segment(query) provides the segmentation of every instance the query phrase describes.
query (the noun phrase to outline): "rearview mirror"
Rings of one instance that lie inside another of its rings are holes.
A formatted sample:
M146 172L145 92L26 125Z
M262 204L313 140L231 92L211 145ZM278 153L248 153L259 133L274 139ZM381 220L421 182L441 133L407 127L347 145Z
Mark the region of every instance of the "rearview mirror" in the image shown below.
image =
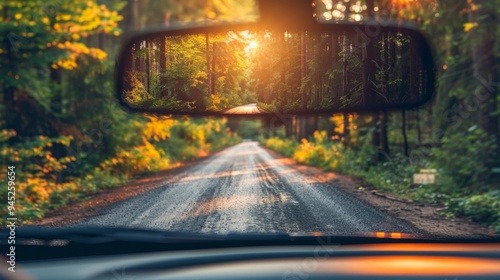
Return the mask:
M265 29L259 26L239 25L174 30L155 32L134 37L125 47L118 62L117 88L121 103L134 111L168 114L261 114L283 112L295 114L326 113L416 107L430 99L434 85L434 71L430 47L422 34L410 28L383 26L371 26L359 24L318 24L317 27L304 30L277 30Z

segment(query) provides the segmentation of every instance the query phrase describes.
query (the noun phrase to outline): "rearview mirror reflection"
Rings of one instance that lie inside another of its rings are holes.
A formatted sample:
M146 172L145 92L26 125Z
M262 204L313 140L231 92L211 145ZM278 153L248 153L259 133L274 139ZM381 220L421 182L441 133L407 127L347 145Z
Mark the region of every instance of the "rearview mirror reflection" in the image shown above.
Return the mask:
M431 74L423 59L421 40L403 32L382 32L374 38L359 36L354 32L275 32L265 31L236 31L169 36L165 33L132 40L122 56L121 67L125 67L119 80L121 84L121 98L130 108L168 114L213 113L238 114L259 114L268 112L309 113L334 112L388 108L418 104L430 94L428 85Z

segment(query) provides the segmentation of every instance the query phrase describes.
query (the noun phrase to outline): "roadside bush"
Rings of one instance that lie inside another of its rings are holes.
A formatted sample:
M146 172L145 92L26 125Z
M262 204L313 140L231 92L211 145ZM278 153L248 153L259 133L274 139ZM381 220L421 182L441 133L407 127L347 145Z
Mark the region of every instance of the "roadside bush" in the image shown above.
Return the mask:
M122 150L114 157L105 161L101 164L102 169L107 170L113 170L115 175L123 174L127 177L135 177L137 176L155 172L169 167L169 159L162 156L163 152L147 141L143 145L131 148L130 150Z
M264 132L263 130L262 123L260 120L252 120L240 119L242 120L237 120L236 133L242 137L244 139L253 139L257 140Z
M447 177L446 184L441 184L442 191L454 192L459 191L467 194L474 190L476 191L481 188L489 173L488 163L484 161L495 148L494 141L484 131L474 126L465 131L447 132L442 141L442 147L433 149L434 166L439 169L439 173L443 176Z
M359 138L359 140L353 148L347 148L342 145L342 149L341 153L344 155L345 159L338 167L335 171L340 172L347 174L358 175L362 175L368 172L372 167L376 165L377 154L377 150L371 143L369 137L365 136Z
M294 153L297 146L297 144L295 140L291 139L282 139L275 137L266 140L264 145L269 148L282 154L289 157L292 157Z
M464 216L469 217L472 221L479 222L494 226L498 230L500 230L500 191L498 190L487 192L487 193L452 199L449 200L446 205L447 211L452 213L457 216Z
M16 216L22 224L41 217L49 210L59 208L71 202L79 200L99 190L116 186L132 178L177 166L182 161L204 156L217 149L238 143L242 140L226 127L226 119L202 119L194 121L189 119L178 120L170 118L136 118L117 124L121 126L126 125L128 133L118 142L115 135L109 139L115 146L112 156L104 155L98 152L68 156L56 156L53 148L70 147L75 140L71 137L65 136L50 138L43 135L19 141L14 145L9 145L9 139L16 136L16 132L11 130L0 130L0 167L5 170L10 166L16 166ZM7 201L7 188L0 188L0 201ZM0 215L7 216L7 206L1 206ZM0 178L0 184L6 185L5 178ZM58 176L64 172L65 176ZM95 166L94 161L99 162Z
M337 171L345 166L345 155L343 145L338 142L332 142L327 139L327 133L324 131L315 131L313 137L313 141L311 142L304 138L299 145L294 139L281 139L277 137L270 138L266 140L261 140L261 144L286 156L291 157L298 162L322 168L326 170L332 170Z
M63 136L51 138L44 136L33 137L24 140L24 142L13 145L8 144L8 139L16 135L15 131L0 130L0 135L0 165L5 166L15 166L22 169L16 170L17 179L34 178L56 179L58 173L66 169L70 164L77 159L73 156L61 157L57 158L54 154L54 146L65 147L69 147L72 138Z
M152 141L153 145L163 150L172 163L180 161L188 160L208 155L209 153L225 147L233 145L241 142L241 138L226 127L227 119L212 119L194 120L186 119L184 120L176 120L170 127L167 136L166 133L161 140L156 141Z
M407 158L401 154L397 154L385 161L371 167L365 174L364 178L375 186L381 190L393 192L407 197L411 196L412 177L414 173L418 172L420 165L411 164Z
M451 134L443 139L443 146L439 149L433 149L434 157L416 156L410 158L398 153L383 160L377 159L378 153L376 149L370 142L369 136L359 138L357 145L348 149L340 142L333 142L326 137L326 132L315 132L313 141L303 139L300 143L292 139L281 139L277 137L261 140L261 144L286 156L291 157L298 162L328 170L354 175L363 179L379 190L395 193L402 197L428 204L445 204L445 216L465 216L476 222L491 226L500 232L500 192L497 188L493 191L486 192L482 191L496 188L484 183L488 174L487 164L483 161L495 146L485 133L474 127L467 132ZM422 185L413 185L412 175L418 173L420 168L428 168L434 166L438 169L436 184Z
M326 170L338 170L345 161L345 154L341 152L343 149L341 143L333 143L328 140L326 131L315 131L313 135L313 142L310 142L306 139L302 139L301 144L295 150L292 158L298 162L322 168Z

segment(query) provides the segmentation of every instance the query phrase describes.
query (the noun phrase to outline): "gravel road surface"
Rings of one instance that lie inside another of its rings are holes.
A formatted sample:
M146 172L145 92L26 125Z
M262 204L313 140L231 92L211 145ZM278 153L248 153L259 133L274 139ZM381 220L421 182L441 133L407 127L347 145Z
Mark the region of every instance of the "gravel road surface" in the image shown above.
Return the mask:
M371 232L398 232L418 234L418 230L406 222L385 213L349 195L332 185L320 183L288 166L281 163L255 142L247 141L222 151L168 179L163 186L117 203L106 208L96 216L87 219L84 224L112 226L127 226L168 230L208 233L252 232L280 232L304 234L319 232L344 235Z

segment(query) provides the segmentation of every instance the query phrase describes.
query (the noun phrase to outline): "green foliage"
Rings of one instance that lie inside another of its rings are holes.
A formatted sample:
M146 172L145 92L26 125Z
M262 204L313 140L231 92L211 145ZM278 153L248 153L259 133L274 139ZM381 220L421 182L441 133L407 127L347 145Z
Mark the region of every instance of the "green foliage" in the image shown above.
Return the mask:
M465 216L476 222L484 223L488 225L492 225L498 231L500 231L500 191L496 190L494 191L490 191L486 193L451 199L446 203L446 210L456 216Z
M230 121L228 121L228 126L234 127L233 129L241 138L246 139L251 139L258 140L259 137L263 135L263 130L262 123L260 120L256 120L248 119L250 120L243 119L239 119L234 121L234 125L231 125Z
M148 41L141 42L131 53L132 65L128 70L127 83L130 89L125 91L125 100L134 106L144 109L161 109L180 112L192 110L203 111L218 111L250 103L255 100L254 94L248 88L249 78L246 74L249 68L250 58L245 51L251 38L243 33L236 32L206 35L202 34L156 38Z
M373 146L370 141L369 134L368 135L361 137L360 136L360 140L355 147L343 149L346 157L344 164L340 165L337 171L341 172L346 173L357 171L361 173L369 171L372 166L376 165L377 161L378 153L376 147Z
M363 173L363 178L368 181L379 189L385 191L393 192L403 196L408 196L409 192L411 192L413 174L418 173L419 168L423 165L411 164L407 158L400 154L398 154L383 162L372 166L366 173Z
M186 120L177 120L171 127L171 137L166 141L162 141L154 143L155 146L165 151L170 159L175 162L188 160L203 156L209 153L228 146L233 145L241 141L237 134L230 131L226 126L227 120L225 119L219 120L215 119L201 120Z
M0 41L10 43L1 45L0 57L4 64L0 71L1 76L10 78L3 81L4 86L27 89L31 89L32 84L33 69L44 69L45 75L48 74L49 69L74 69L78 66L77 59L83 56L89 56L101 60L105 59L107 55L103 50L96 48L90 48L81 42L83 38L93 34L114 34L119 35L120 31L116 23L123 18L115 11L109 11L105 5L98 5L95 1L79 0L74 1L64 0L36 0L32 1L4 1L0 8L2 15L0 22L2 29Z
M264 144L265 146L282 154L289 157L292 157L294 153L296 148L298 145L295 140L291 139L283 139L285 140L275 137L274 138L270 138L266 140L264 140Z
M16 215L21 223L29 223L32 219L42 217L48 211L85 198L90 194L102 189L116 186L130 179L160 170L177 166L184 160L200 157L220 148L237 143L241 139L226 127L226 120L182 120L149 118L128 114L118 107L114 98L113 79L114 62L108 54L116 51L115 37L121 33L118 23L122 18L117 11L124 7L124 2L117 0L106 1L109 7L92 0L54 0L36 1L8 1L0 6L1 40L5 42L0 49L0 58L3 62L0 72L5 79L0 80L1 93L0 150L0 166L4 171L7 166L16 166ZM189 102L180 104L172 98L165 96L149 104L150 108L190 106ZM4 204L7 199L6 187L0 190L1 203L0 214L6 216ZM140 96L148 92L137 90L131 97ZM159 86L154 91L162 90Z
M360 137L360 141L355 147L345 147L341 142L328 140L326 131L315 132L313 142L303 139L300 143L292 139L283 139L276 137L261 140L261 144L286 156L291 157L298 162L324 169L353 175L363 179L378 190L394 193L402 197L429 204L446 204L446 214L454 216L465 216L474 221L495 227L497 231L500 230L500 193L497 189L482 194L482 190L495 189L493 185L486 184L488 172L486 164L480 162L493 147L491 139L483 132L475 128L471 128L467 133L455 134L443 140L443 147L433 150L434 156L430 158L416 156L409 158L401 154L396 154L383 160L377 159L377 151L369 141L368 137ZM418 173L420 169L439 165L436 184L424 185L415 185L412 181L413 174Z
M470 192L474 190L480 189L489 175L490 169L486 160L496 148L494 139L476 126L472 126L466 131L449 132L443 138L441 147L433 149L434 161L433 166L439 169L442 176L446 176L449 180L447 183L456 191Z
M320 132L316 131L314 134L314 141L310 143L307 139L302 139L301 143L295 150L292 158L298 162L319 167L328 170L337 170L339 166L345 163L345 157L343 152L343 145L339 143L334 144L328 141L327 140L327 134L325 130Z
M19 179L29 179L33 177L41 177L54 180L57 179L57 174L67 168L70 163L76 160L72 156L56 158L53 153L55 145L66 147L70 145L71 137L62 137L50 138L42 136L27 139L22 143L17 143L11 146L8 140L16 134L14 130L1 130L0 135L2 140L0 143L1 154L0 155L0 165L5 166L23 166L23 171L20 175Z
M52 150L58 145L69 148L73 138L65 137L50 138L42 136L16 143L13 147L7 142L15 136L15 132L8 130L0 130L0 167L5 170L7 166L16 166L16 198L17 204L16 215L21 222L26 223L35 218L40 218L49 210L61 207L71 202L82 199L99 190L116 186L133 178L153 173L165 169L176 167L184 161L204 156L218 149L238 143L242 140L226 127L227 119L218 119L178 120L170 118L161 119L151 118L145 120L134 120L139 138L131 141L125 140L116 149L116 153L106 158L96 153L80 154L56 157ZM87 164L91 154L99 163L96 167L91 164L86 167L78 163L83 161ZM1 201L7 201L7 188L2 188L0 195ZM0 215L5 215L6 207L0 207ZM129 126L127 134L133 134L133 129Z

